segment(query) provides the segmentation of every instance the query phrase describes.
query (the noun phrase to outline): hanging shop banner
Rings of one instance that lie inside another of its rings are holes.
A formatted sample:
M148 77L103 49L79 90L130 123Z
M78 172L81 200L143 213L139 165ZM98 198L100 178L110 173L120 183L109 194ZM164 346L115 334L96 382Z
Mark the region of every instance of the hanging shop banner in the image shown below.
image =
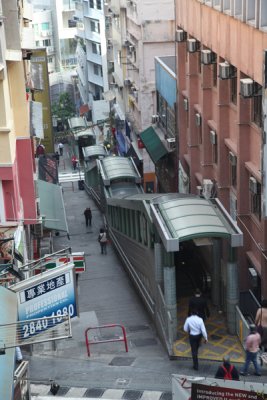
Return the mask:
M10 287L12 291L16 292L18 304L18 321L25 321L25 325L20 328L26 332L29 330L28 320L40 318L40 323L37 321L35 325L38 326L38 331L34 332L35 334L44 332L47 328L42 322L41 318L46 317L53 317L53 324L55 325L62 322L61 316L68 315L72 318L78 315L77 306L77 297L74 270L74 263L70 263L66 265L43 273L20 282Z

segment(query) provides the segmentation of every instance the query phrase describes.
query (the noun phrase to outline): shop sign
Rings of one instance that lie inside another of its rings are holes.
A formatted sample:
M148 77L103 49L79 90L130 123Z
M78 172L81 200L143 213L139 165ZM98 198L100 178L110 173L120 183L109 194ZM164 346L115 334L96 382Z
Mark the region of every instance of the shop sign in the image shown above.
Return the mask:
M86 266L85 257L84 252L76 252L67 256L63 256L55 258L53 257L47 257L45 263L44 262L42 266L44 266L48 271L48 269L52 269L61 265L63 265L69 263L73 263L74 267L75 273L80 273L85 272Z
M72 263L63 266L59 269L54 269L30 278L10 287L17 294L18 308L18 320L23 322L20 328L22 332L21 336L28 340L29 335L22 334L25 333L39 334L54 326L63 322L62 317L68 315L72 318L77 316L76 293L76 287L74 273L74 266ZM52 324L44 324L44 317L52 317ZM32 324L31 319L36 319L34 326L39 328L32 331Z

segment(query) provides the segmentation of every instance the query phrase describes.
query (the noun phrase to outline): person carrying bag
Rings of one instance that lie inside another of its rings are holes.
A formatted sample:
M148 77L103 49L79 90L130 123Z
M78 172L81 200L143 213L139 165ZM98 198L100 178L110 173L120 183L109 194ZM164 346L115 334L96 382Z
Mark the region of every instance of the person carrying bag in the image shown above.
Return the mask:
M101 253L101 254L105 254L106 256L107 252L107 236L105 230L101 228L100 231L98 238L98 242L100 243Z

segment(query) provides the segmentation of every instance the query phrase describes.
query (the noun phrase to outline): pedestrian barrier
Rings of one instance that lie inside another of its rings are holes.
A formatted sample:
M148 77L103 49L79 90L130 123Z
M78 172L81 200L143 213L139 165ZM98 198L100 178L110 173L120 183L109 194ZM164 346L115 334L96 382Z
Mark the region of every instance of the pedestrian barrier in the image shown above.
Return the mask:
M102 343L115 342L123 341L125 345L125 351L128 352L128 346L127 342L126 331L124 326L119 324L107 324L109 325L104 325L100 326L90 327L85 330L85 337L87 352L89 358L90 356L90 348L89 346L93 344L98 344ZM116 338L100 340L89 341L88 334L89 331L95 329L109 328L113 328L115 327L120 327L122 330L122 334L124 335L117 338Z

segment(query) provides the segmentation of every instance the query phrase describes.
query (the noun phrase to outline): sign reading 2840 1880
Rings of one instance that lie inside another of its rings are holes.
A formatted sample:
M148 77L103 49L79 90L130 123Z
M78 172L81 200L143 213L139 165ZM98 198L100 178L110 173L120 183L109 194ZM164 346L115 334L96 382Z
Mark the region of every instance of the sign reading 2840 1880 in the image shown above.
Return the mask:
M31 278L27 281L23 281L13 287L17 293L19 321L27 321L33 319L40 319L40 323L36 322L38 332L34 329L29 329L29 324L25 323L25 331L23 335L25 339L31 331L34 334L40 333L48 328L45 321L41 318L48 317L54 317L51 323L55 325L61 322L61 317L68 314L71 318L77 316L76 295L73 268L73 263L71 268L67 266L62 268L56 268L51 271L43 273L42 275Z

